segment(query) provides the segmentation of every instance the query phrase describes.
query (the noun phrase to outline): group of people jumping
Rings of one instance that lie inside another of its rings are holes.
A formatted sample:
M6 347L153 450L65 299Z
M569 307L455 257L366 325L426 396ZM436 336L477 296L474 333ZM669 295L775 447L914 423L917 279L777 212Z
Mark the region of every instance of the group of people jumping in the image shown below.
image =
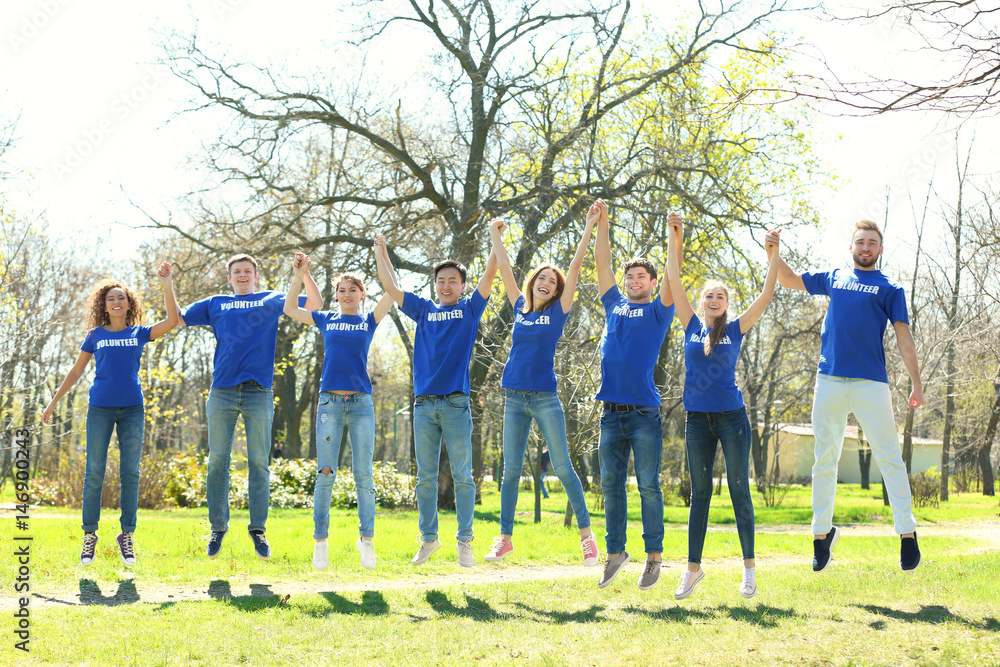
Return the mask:
M573 305L581 269L593 234L599 293L606 320L600 343L601 381L596 396L602 407L598 447L605 512L605 565L597 586L606 588L627 565L627 484L630 454L639 493L645 563L637 583L641 590L653 588L660 576L664 529L660 476L662 444L661 395L653 380L661 346L675 315L684 328L685 443L691 481L687 566L674 593L677 600L690 596L706 575L701 566L717 449L721 446L744 560L739 594L751 599L757 592L754 546L755 523L749 472L751 426L735 376L742 339L767 308L777 283L831 299L823 327L813 410L816 455L812 483L814 571L826 569L840 531L832 524L837 477L848 412L853 412L864 430L883 476L901 543L900 566L911 571L920 564L909 485L900 452L886 370L883 334L890 321L912 383L911 408L924 402L903 289L876 268L884 240L875 222L859 221L851 237L852 268L796 274L780 256L780 229L765 233L767 270L760 295L737 317L730 316L729 288L714 280L704 285L697 305L690 303L680 278L684 223L677 213L669 213L666 275L660 283L655 265L642 257L624 263L622 293L612 263L608 207L600 198L588 210L579 245L566 274L548 262L533 269L520 289L502 239L508 224L498 218L488 223L492 247L483 275L466 298L467 268L453 259L439 262L432 273L436 302L400 288L384 235L376 234L373 245L383 296L366 312L367 287L359 276L344 272L333 281L338 310L325 312L308 256L297 252L292 261L293 277L287 293L255 291L259 270L253 257L242 253L229 259L227 279L234 293L210 296L180 311L173 292L171 267L164 262L157 271L164 290L166 319L144 327L142 303L128 286L109 279L96 284L88 300L88 332L76 362L42 415L48 424L57 403L81 376L92 356L96 365L87 418L87 458L83 498L83 566L94 562L107 454L113 430L117 430L121 457L121 533L116 537L123 563L134 565L139 463L143 436L143 401L137 370L144 345L179 325L210 325L216 338L212 386L207 402L208 457L206 487L210 525L207 556L218 557L229 527L230 462L237 418L244 417L248 466L249 535L257 557L267 561L272 553L264 532L268 513L274 362L278 322L282 314L320 329L325 349L316 417L317 473L314 496L314 568L327 569L331 495L345 429L349 432L359 517L358 550L362 567L375 569L374 410L367 355L377 326L394 305L416 323L413 341L413 427L417 472L416 492L420 545L411 563L424 564L441 546L438 530L438 475L442 441L447 448L455 488L457 560L462 567L473 567L473 517L476 492L473 474L469 367L479 327L498 270L514 314L511 346L501 382L505 394L500 528L484 560L496 563L512 553L515 509L532 419L537 423L576 519L584 565L597 566L600 556L580 480L572 465L554 365L556 349Z

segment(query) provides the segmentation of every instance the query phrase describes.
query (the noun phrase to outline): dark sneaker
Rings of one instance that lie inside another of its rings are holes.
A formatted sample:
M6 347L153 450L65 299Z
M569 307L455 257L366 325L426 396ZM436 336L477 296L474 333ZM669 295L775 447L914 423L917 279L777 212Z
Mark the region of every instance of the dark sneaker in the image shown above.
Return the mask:
M812 567L815 572L819 572L824 570L830 562L832 554L832 549L839 538L840 530L834 525L824 539L814 539L814 557Z
M134 552L133 533L129 532L121 532L116 539L119 546L121 559L126 566L131 566L135 564L136 560Z
M655 560L647 559L643 571L638 580L638 588L643 591L651 589L658 581L661 568L661 561Z
M271 550L269 544L265 538L264 531L259 530L249 531L250 537L253 543L255 552L258 558L267 561L271 555Z
M900 566L903 571L913 571L921 564L921 553L918 546L916 532L914 532L914 537L910 538L904 537L901 539L900 560Z
M603 574L598 583L599 588L603 588L609 585L630 560L630 556L627 551L623 551L617 556L608 558Z
M207 553L208 557L213 559L219 555L224 538L226 534L226 531L213 531L210 538L207 549Z
M81 565L90 565L93 561L95 557L96 546L98 539L96 532L85 532L80 560Z

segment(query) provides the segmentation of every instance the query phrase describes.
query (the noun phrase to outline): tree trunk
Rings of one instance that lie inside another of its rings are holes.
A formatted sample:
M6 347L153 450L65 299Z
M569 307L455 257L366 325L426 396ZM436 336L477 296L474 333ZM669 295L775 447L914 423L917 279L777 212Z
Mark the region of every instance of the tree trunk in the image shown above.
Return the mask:
M868 448L859 448L858 452L861 477L861 489L870 490L870 476L871 450Z
M982 478L983 496L995 496L993 469L991 459L991 452L993 443L1000 421L1000 371L998 373L994 383L995 396L983 441L978 450L978 460Z

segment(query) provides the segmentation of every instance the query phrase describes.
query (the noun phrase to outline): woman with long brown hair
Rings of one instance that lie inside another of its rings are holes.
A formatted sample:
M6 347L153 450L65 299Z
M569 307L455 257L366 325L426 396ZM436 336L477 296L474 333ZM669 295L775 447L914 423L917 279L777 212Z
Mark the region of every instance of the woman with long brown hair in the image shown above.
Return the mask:
M91 358L95 358L95 376L90 388L86 428L87 453L82 504L84 539L80 563L90 565L95 556L103 483L112 431L117 431L119 446L121 533L116 537L121 558L127 567L135 563L134 535L138 505L139 470L144 428L144 411L142 390L138 375L143 346L172 330L178 324L178 306L173 290L170 264L163 262L156 272L164 290L166 318L151 326L143 326L144 310L140 299L126 284L110 278L95 283L87 300L88 331L77 360L43 413L42 420L50 424L56 404L81 377Z

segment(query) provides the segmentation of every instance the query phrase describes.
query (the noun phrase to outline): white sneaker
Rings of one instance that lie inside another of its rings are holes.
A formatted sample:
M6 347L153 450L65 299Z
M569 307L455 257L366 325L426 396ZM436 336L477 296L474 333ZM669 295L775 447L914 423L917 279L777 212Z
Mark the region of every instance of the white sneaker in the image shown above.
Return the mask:
M375 569L376 565L376 560L373 542L370 540L366 540L359 538L356 544L357 549L360 553L360 561L363 567L367 569Z
M675 592L675 599L679 600L684 599L692 594L695 590L700 581L704 578L705 574L703 569L699 569L698 572L693 573L689 571L685 570L679 582L678 588Z
M471 544L471 541L463 541L459 540L457 544L458 562L461 567L474 567L474 557Z
M325 540L315 542L313 558L313 565L316 570L323 570L327 569L329 565L328 556L328 542Z
M739 589L740 594L746 599L750 599L754 597L757 591L755 572L755 568L744 568L743 573L743 579Z
M440 548L441 544L439 540L435 540L431 542L421 542L421 545L411 562L414 565L419 565L425 563L430 557L430 556Z

